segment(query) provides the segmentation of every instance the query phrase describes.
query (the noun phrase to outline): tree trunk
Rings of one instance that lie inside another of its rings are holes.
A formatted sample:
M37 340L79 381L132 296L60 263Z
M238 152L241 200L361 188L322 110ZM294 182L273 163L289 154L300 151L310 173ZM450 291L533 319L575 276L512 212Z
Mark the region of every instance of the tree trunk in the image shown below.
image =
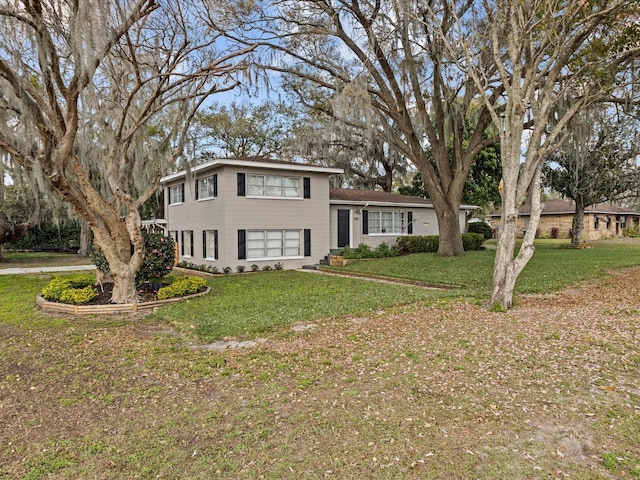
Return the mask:
M459 205L453 205L447 201L440 202L440 207L435 209L438 222L439 240L438 255L445 256L463 256L464 254L459 218Z
M92 242L92 238L91 229L88 222L82 219L81 224L79 247L78 255L82 257L88 257L90 252Z
M575 247L579 246L581 239L584 226L584 205L580 202L576 201L575 213L573 218L572 225L572 233L571 246Z
M535 252L534 242L542 208L540 197L541 190L540 183L540 171L539 167L532 181L530 190L531 210L528 229L525 234L518 254L514 257L519 206L515 200L515 195L505 196L501 226L498 236L498 241L494 266L491 297L489 303L490 308L500 307L503 311L513 307L513 297L516 280Z

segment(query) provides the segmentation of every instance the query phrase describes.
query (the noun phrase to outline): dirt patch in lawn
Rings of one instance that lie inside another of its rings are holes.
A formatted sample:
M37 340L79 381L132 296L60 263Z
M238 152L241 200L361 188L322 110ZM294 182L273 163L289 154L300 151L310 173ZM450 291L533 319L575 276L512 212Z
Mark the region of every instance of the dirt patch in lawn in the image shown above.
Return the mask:
M333 478L421 479L640 478L640 269L634 268L551 295L520 296L514 309L506 313L490 313L475 305L454 302L443 306L417 304L346 318L314 321L314 329L285 329L250 349L190 349L192 340L148 319L133 323L74 319L50 324L41 319L0 329L0 478L203 478Z

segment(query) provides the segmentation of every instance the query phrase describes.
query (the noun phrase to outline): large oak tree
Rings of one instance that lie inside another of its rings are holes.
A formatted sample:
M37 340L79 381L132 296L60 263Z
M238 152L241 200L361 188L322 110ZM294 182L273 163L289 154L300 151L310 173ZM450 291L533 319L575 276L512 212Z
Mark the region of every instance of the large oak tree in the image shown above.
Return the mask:
M472 163L480 150L496 141L484 135L492 120L487 107L478 100L478 87L469 76L463 75L458 64L470 62L476 68L490 73L495 71L489 49L479 47L473 56L465 57L462 51L455 51L446 46L467 44L466 38L477 35L473 0L454 2L443 0L420 1L396 0L340 0L329 2L322 0L263 0L258 2L264 14L254 19L253 28L244 36L234 36L230 39L246 45L257 42L269 49L269 58L264 63L265 68L298 76L301 95L324 88L330 98L338 94L345 100L347 110L358 109L375 116L367 123L399 154L413 163L420 173L436 213L440 237L438 254L452 256L463 255L459 214L462 193ZM456 28L460 18L472 27L463 31ZM471 123L472 137L465 138L465 125ZM339 119L344 113L334 104L333 114Z
M250 47L234 50L220 41L221 35L209 27L215 19L218 28L231 28L228 15L235 7L235 3L200 0L1 0L0 5L0 147L9 152L14 160L43 178L57 195L72 206L77 215L89 223L96 243L106 257L114 280L113 303L137 302L135 278L145 254L139 209L158 187L162 173L182 154L187 128L196 110L208 96L235 87L240 60Z

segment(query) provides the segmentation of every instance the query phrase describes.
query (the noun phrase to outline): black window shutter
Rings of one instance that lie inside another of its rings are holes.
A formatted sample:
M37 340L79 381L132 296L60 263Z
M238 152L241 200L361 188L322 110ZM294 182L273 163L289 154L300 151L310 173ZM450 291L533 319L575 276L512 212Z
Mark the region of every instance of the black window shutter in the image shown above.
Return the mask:
M218 195L218 184L217 179L218 181L218 176L219 175L215 174L213 176L213 188L214 192L213 193L214 197L217 197Z
M183 255L183 257L185 253L184 248L184 231L181 231L181 243L180 241L181 247L181 255Z
M362 225L363 229L362 233L365 235L368 235L368 212L367 210L363 210L362 213Z
M245 196L245 174L243 173L238 173L237 176L237 196Z
M218 252L218 230L214 230L214 259L216 259L216 261L219 257Z
M195 200L198 200L199 198L199 180L197 179L195 179Z
M181 202L184 203L185 201L185 185L183 182L182 186L181 197Z
M304 256L311 256L311 230L309 229L304 229Z
M194 232L190 230L191 236L190 254L193 258L194 254Z
M246 230L238 230L238 259L242 260L246 259Z
M203 258L207 258L207 232L203 230L202 233L203 254Z
M307 199L311 198L311 194L310 190L311 188L310 181L310 177L303 177L303 196L306 200Z
M412 233L413 235L413 214L410 210L407 214L407 233L411 235Z

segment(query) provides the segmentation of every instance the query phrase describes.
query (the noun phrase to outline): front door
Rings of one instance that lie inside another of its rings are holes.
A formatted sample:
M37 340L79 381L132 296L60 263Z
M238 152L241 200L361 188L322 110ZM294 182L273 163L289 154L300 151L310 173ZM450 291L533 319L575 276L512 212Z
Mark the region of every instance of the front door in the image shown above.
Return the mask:
M350 210L344 209L340 209L337 211L338 217L338 249L350 245Z

